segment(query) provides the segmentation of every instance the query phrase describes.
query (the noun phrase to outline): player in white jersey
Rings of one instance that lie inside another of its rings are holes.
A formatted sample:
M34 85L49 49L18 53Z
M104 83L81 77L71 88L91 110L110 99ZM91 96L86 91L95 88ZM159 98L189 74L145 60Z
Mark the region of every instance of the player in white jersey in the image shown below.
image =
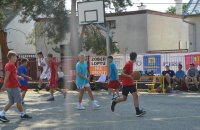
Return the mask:
M44 57L42 52L38 52L37 54L38 58L37 62L38 60L38 67L41 72L38 86L38 89L41 89L42 84L44 80L49 80L50 78L50 71L48 63L46 58ZM37 89L36 91L38 91Z

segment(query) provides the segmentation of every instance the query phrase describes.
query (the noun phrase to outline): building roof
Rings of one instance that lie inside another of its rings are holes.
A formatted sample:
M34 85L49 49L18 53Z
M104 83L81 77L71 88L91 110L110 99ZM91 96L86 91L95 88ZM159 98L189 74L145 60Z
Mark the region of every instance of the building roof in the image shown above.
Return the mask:
M136 11L133 11L125 12L111 13L107 13L106 16L107 17L124 16L126 15L130 15L145 14L151 14L163 16L167 17L182 18L181 15L180 15L169 13L160 12L151 10L140 10Z
M191 16L192 14L192 16L196 15L200 15L200 0L190 0L187 6L186 10L183 14L184 17Z
M123 16L130 15L145 14L151 14L163 16L167 17L182 18L182 16L180 15L170 13L166 13L157 11L149 10L140 10L136 11L123 12L111 13L107 13L106 12L105 17L112 17ZM33 20L37 21L35 22L43 22L48 21L49 18L38 18Z

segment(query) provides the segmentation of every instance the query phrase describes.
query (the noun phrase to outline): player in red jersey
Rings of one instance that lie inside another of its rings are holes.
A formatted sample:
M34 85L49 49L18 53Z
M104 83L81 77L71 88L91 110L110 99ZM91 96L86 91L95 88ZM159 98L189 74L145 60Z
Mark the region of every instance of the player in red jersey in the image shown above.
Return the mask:
M137 92L136 85L134 85L134 81L132 75L133 71L133 67L135 60L136 62L137 57L137 53L133 52L131 52L130 55L130 59L125 65L123 69L122 76L123 76L122 81L123 88L122 90L122 94L123 96L116 99L117 100L112 101L111 110L112 111L114 112L115 105L120 102L126 101L129 93L131 93L134 99L134 104L136 112L136 116L141 116L145 114L146 112L142 110L139 109L139 102Z

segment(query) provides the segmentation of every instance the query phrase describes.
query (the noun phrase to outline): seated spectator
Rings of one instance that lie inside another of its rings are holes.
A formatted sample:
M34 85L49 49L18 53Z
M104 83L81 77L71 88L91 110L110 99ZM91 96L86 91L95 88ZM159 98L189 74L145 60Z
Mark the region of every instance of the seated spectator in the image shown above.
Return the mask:
M182 69L182 65L180 63L178 66L178 71L176 71L175 78L174 79L174 83L175 81L178 85L178 88L180 85L181 88L179 89L183 90L187 90L187 88L185 86L185 73Z
M64 72L62 71L62 67L59 67L57 74L58 72L58 84L59 88L63 88L64 86Z
M187 73L186 80L186 85L188 89L189 87L189 81L191 81L195 83L196 88L198 88L198 83L197 79L199 74L198 75L198 71L195 67L194 63L192 63L191 62L190 67Z
M166 69L166 70L162 72L162 75L165 76L164 83L165 81L165 85L166 85L170 88L171 88L173 81L173 80L175 77L175 72L172 70L170 70L170 66L169 65L165 65Z

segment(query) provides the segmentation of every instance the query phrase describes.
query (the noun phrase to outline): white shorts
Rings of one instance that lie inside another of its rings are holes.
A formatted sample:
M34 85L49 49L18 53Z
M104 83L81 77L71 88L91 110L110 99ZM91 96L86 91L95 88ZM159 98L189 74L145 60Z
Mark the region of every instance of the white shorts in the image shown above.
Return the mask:
M91 84L87 83L84 85L77 85L77 89L82 89L88 87L90 87L90 85Z
M51 75L50 71L48 70L47 74L46 71L43 71L40 76L40 80L45 80L45 79L49 80Z

